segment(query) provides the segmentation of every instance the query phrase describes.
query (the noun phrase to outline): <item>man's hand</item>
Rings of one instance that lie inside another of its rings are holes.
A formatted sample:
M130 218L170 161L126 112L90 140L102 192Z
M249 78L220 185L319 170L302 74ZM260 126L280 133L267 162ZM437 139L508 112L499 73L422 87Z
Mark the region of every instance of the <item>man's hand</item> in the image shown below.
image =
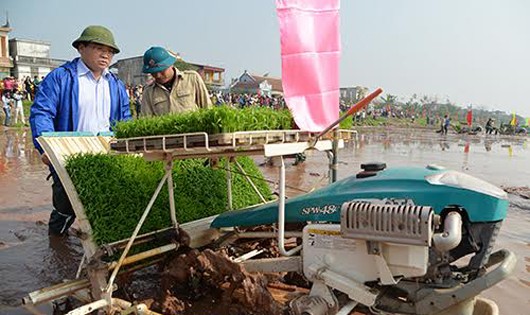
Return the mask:
M50 166L51 166L51 163L46 153L43 153L41 156L41 160L45 165Z

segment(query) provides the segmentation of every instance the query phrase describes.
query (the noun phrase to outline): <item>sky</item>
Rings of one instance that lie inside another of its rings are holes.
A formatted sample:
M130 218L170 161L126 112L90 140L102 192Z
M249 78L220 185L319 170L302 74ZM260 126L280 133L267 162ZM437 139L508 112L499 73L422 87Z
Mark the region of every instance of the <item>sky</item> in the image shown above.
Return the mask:
M462 107L472 104L475 108L495 109L530 117L530 18L530 0L341 0L341 46L340 87L365 86L371 89L382 87L386 93L398 95L403 102L414 94L425 95L443 101L447 99ZM4 21L7 10L12 29L10 38L42 40L52 43L51 58L70 59L77 56L77 51L70 45L87 25L98 24L106 26L112 30L122 53L115 56L115 60L140 55L151 46L160 45L177 52L187 61L226 68L225 82L247 70L251 73L281 77L281 67L279 29L274 0L166 0L144 1L102 0L79 1L55 0L0 0L0 23Z

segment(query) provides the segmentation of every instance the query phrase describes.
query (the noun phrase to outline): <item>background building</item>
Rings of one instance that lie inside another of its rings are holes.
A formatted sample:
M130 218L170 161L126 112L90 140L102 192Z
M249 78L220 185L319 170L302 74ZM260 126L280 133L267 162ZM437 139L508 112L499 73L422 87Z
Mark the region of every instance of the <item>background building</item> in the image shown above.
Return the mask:
M110 67L111 71L117 74L120 79L126 84L131 86L135 86L140 84L144 85L151 79L150 75L142 73L143 60L143 56L137 56L118 60ZM196 71L200 74L208 88L213 90L220 89L224 86L224 81L223 76L225 69L213 66L185 62L177 56L177 61L174 65L180 70L192 70Z
M340 88L340 97L341 101L343 101L347 104L352 104L358 102L368 94L368 87L356 86L354 87L348 87Z
M11 69L13 66L12 60L10 58L8 40L8 33L12 30L8 21L2 26L0 26L0 80L10 75Z
M230 91L233 93L263 94L262 95L270 96L283 95L283 88L281 79L269 77L268 74L262 76L254 75L249 73L245 70L243 74L237 79L233 81L230 87Z
M211 90L218 90L224 88L224 80L223 76L225 69L223 68L208 65L204 65L192 63L187 63L196 71L200 74L208 88Z
M143 60L143 56L137 56L118 60L110 66L110 71L114 73L126 84L130 86L135 86L140 84L144 85L150 78L150 76L146 74L142 73Z
M11 75L20 79L27 76L33 77L37 76L40 78L66 62L66 60L50 58L50 50L51 44L48 42L36 40L14 38L14 39L9 40L9 49L11 57L13 61L13 67L11 71Z

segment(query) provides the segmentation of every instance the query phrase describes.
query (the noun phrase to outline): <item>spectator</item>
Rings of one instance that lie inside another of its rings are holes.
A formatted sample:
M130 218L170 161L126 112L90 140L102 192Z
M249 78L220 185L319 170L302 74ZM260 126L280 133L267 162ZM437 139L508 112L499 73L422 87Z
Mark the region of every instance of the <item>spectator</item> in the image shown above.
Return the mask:
M13 95L13 99L15 100L15 106L14 123L16 124L19 122L23 124L24 125L26 124L23 107L23 101L22 103L23 96L22 92L18 91Z
M200 108L208 108L212 106L206 86L199 74L194 71L179 71L174 65L176 58L165 49L161 47L151 47L144 53L143 60L143 72L151 74L155 81L145 87L142 102L142 115L148 116L155 115L161 115L169 113L177 113L189 111L194 111Z
M34 88L33 83L30 76L27 76L24 81L23 83L25 92L26 92L27 98L29 101L33 101L31 100L34 99Z
M11 104L11 98L10 91L6 90L4 90L2 96L3 110L5 115L4 126L6 126L6 127L10 125L11 109L10 102Z
M131 118L129 103L124 84L113 74L108 69L114 55L121 52L114 41L114 37L110 30L102 26L88 26L72 44L81 56L53 70L40 84L31 108L30 121L34 145L41 154L41 160L50 167L51 176L54 180L52 187L54 209L50 215L49 226L49 233L53 235L64 235L75 220L75 213L62 185L46 154L36 140L43 132L64 131L83 131L94 132L108 131L115 122L121 120L127 120Z

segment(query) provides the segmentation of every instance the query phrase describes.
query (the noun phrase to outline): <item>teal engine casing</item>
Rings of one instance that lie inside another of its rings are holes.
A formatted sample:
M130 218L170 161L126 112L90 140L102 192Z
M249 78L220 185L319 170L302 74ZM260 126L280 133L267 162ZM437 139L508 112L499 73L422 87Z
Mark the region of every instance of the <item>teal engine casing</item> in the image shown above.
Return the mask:
M506 277L515 267L515 256L504 249L491 254L502 221L506 218L509 203L505 192L492 184L463 173L434 166L423 168L410 167L387 169L385 164L364 164L363 171L308 194L289 199L285 203L285 222L298 226L303 225L301 258L304 276L313 283L312 292L323 292L332 288L347 294L350 299L376 310L404 314L435 314L474 296ZM240 227L272 224L278 222L278 202L241 210L223 213L212 222L213 227ZM306 307L320 301L321 297L305 296L290 302L295 314L303 314ZM467 255L473 256L463 265L456 261ZM492 272L490 267L499 261L503 262Z
M438 281L451 274L449 263L469 254L474 254L468 266L471 271L470 277L475 277L489 257L502 222L506 216L509 203L505 192L496 186L467 174L435 166L388 168L383 164L367 164L362 166L364 171L336 182L313 192L289 199L285 202L285 219L287 223L295 223L316 222L337 224L341 222L341 207L346 203L356 202L377 204L431 207L440 220L437 232L443 232L447 215L452 212L458 212L462 219L462 239L458 245L447 252L441 257L433 252L430 258L429 277ZM255 226L275 223L278 219L278 202L267 204L222 214L212 222L212 227Z

